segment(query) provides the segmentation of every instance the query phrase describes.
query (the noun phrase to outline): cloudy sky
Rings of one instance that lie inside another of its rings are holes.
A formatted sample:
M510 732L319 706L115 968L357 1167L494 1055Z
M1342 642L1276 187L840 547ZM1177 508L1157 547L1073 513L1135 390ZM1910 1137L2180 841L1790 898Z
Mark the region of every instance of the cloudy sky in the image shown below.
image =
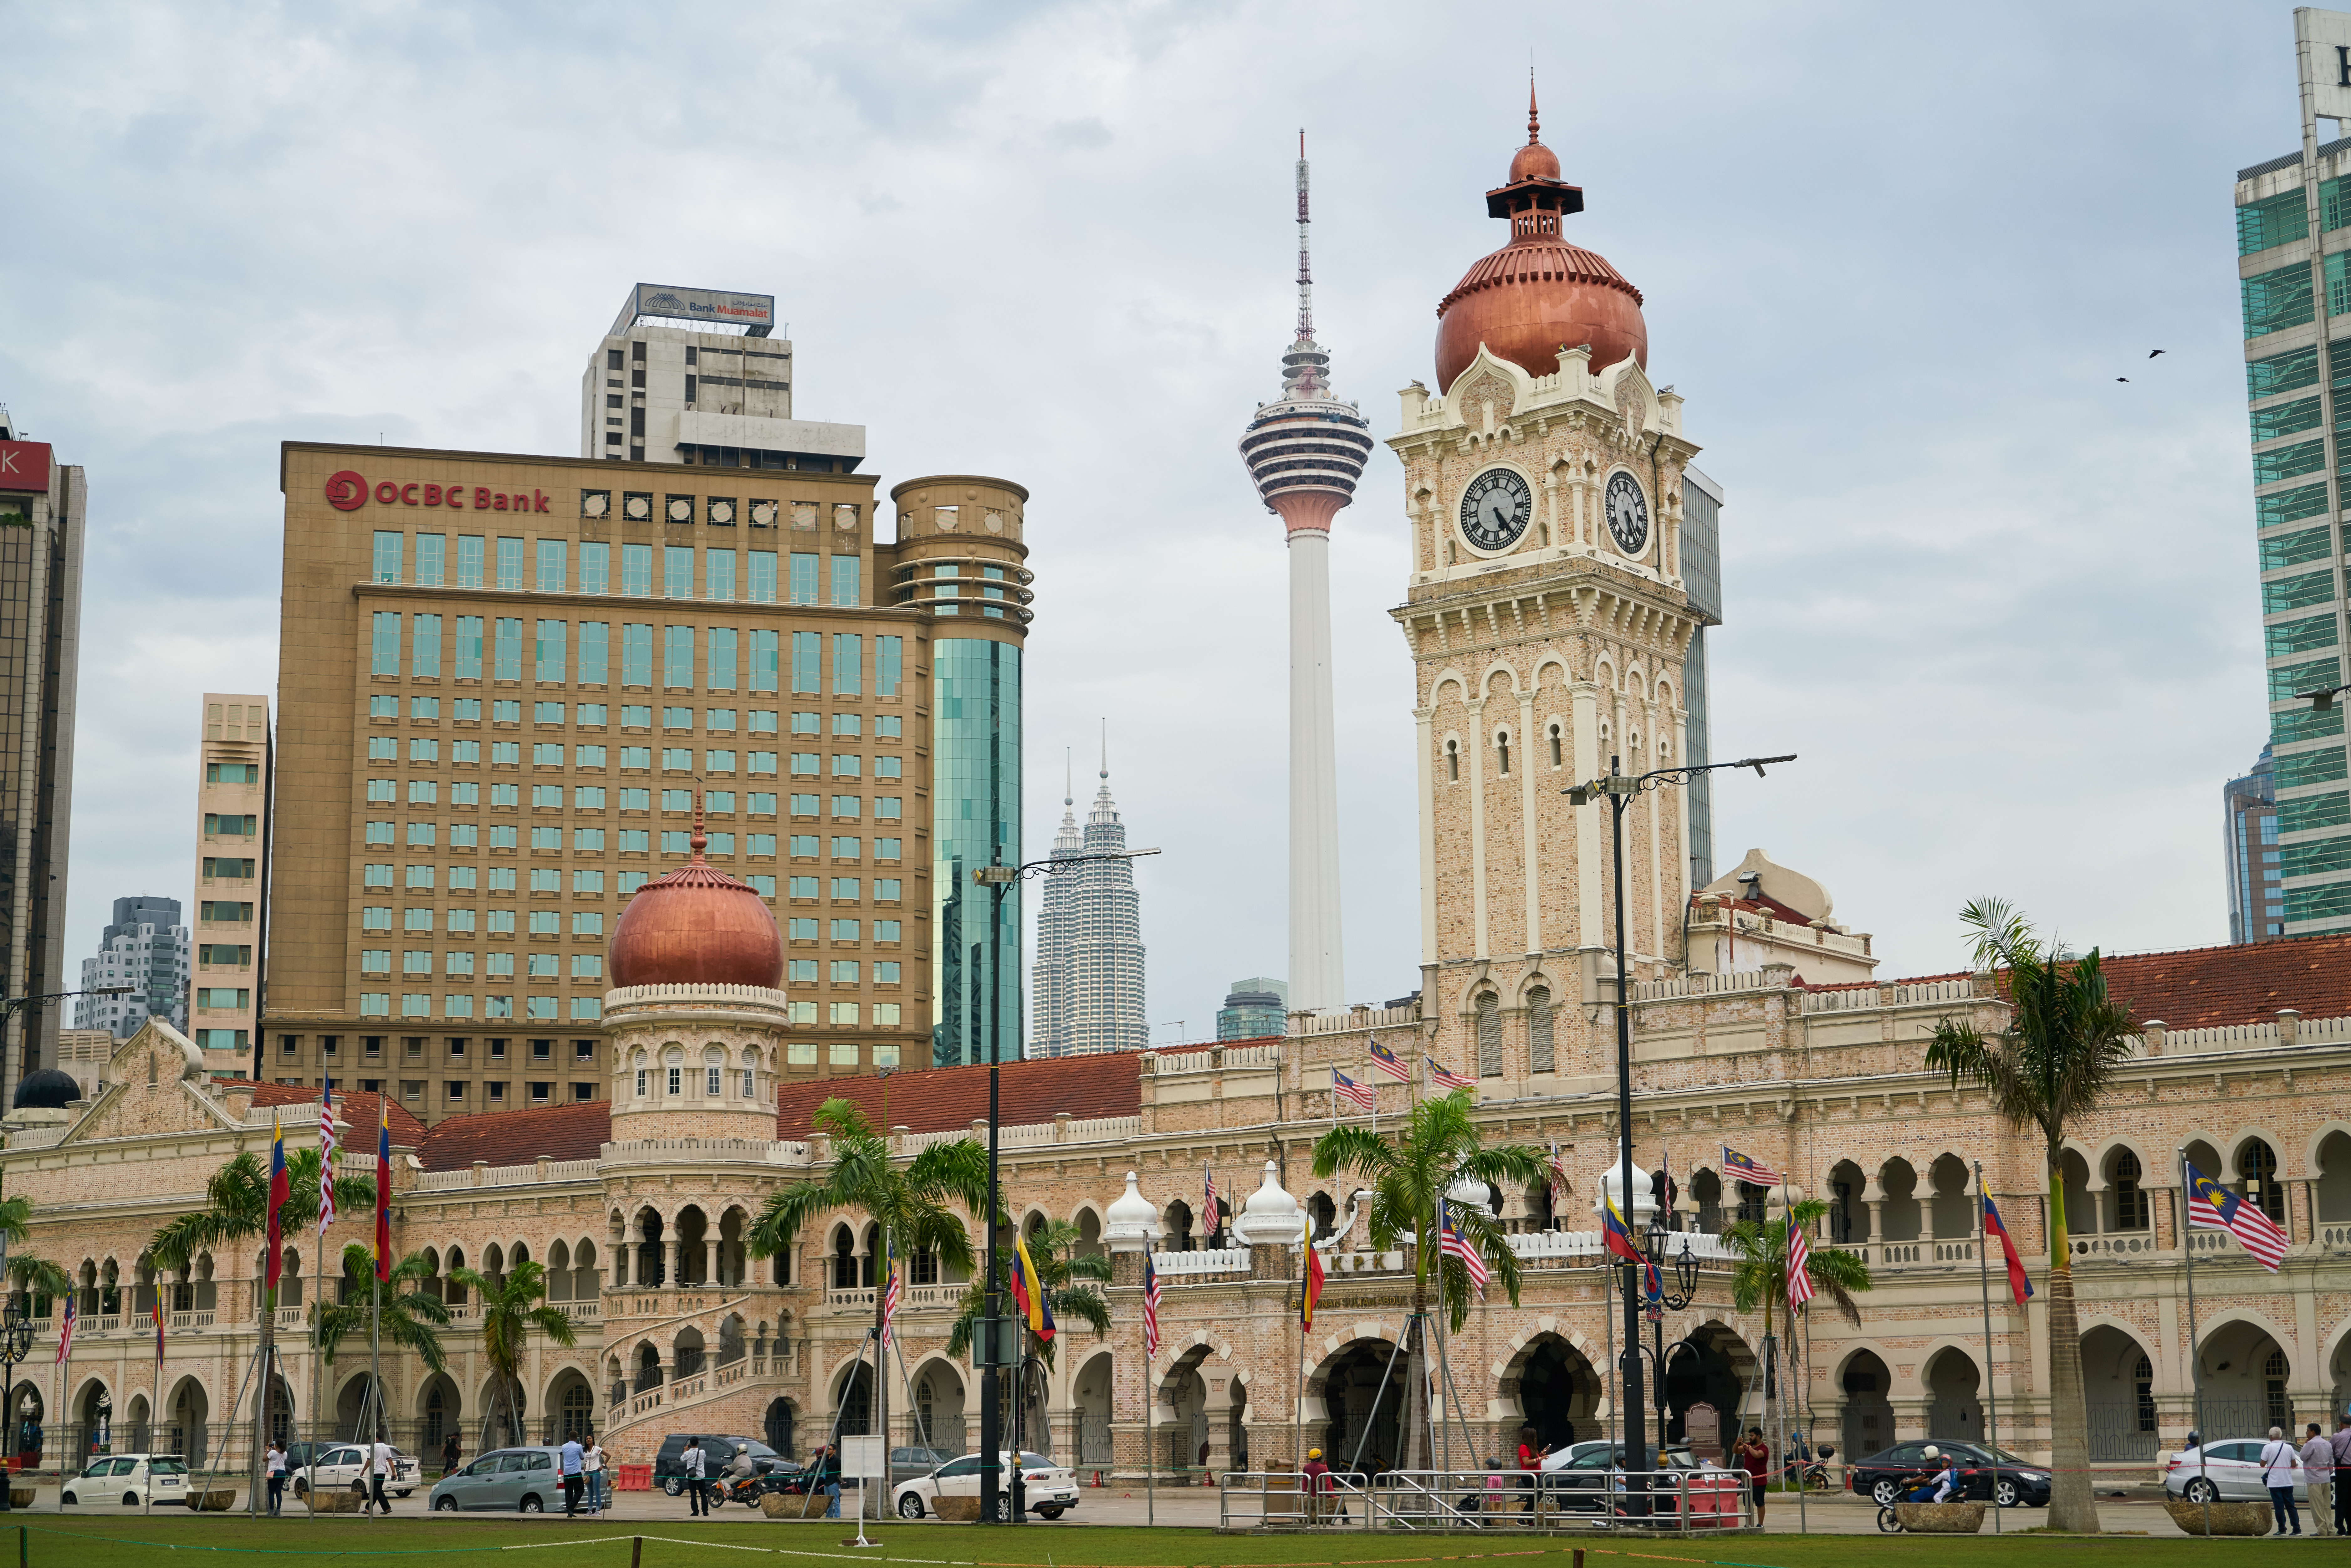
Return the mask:
M1399 386L1429 377L1434 302L1506 233L1482 209L1522 134L1529 57L1544 89L1544 132L1589 204L1572 229L1645 291L1653 376L1682 392L1699 464L1725 486L1725 625L1714 642L1717 754L1796 751L1801 763L1719 789L1718 864L1755 845L1821 879L1898 975L1956 967L1963 899L2003 893L2079 945L2139 950L2225 940L2219 785L2252 761L2265 734L2231 201L2233 171L2299 145L2287 4L1918 6L1839 5L1625 6L1567 2L1503 13L1393 5L16 5L8 17L9 151L0 169L0 402L89 476L91 502L70 883L69 956L88 953L114 895L191 893L197 693L274 687L282 438L569 454L583 359L636 279L773 292L798 346L801 415L863 423L883 486L920 472L990 472L1027 484L1040 614L1029 649L1028 850L1041 852L1060 815L1063 750L1076 750L1082 805L1106 716L1113 784L1135 841L1165 849L1140 871L1156 1038L1204 1037L1229 978L1285 970L1285 558L1232 445L1276 374L1290 321L1290 159L1302 124L1313 156L1318 319L1340 389L1391 433ZM1336 532L1332 560L1349 993L1379 1001L1417 984L1409 662L1387 612L1405 590L1400 467L1383 447Z

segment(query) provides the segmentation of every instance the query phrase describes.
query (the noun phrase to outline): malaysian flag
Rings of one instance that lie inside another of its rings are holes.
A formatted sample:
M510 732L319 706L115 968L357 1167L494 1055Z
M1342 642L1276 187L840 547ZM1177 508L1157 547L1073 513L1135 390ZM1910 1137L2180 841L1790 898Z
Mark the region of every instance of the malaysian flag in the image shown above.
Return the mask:
M1205 1178L1205 1219L1204 1244L1211 1242L1221 1227L1221 1211L1217 1186L1215 1181L1212 1169L1204 1166Z
M1366 1112L1376 1112L1376 1091L1372 1085L1355 1081L1334 1068L1332 1071L1332 1088L1335 1094L1345 1099Z
M1432 1081L1448 1089L1459 1090L1475 1088L1476 1080L1471 1076L1455 1071L1443 1066L1432 1057L1425 1057Z
M1398 1082L1410 1082L1409 1070L1401 1062L1391 1050L1374 1040L1367 1043L1367 1050L1374 1068Z
M1144 1254L1144 1326L1146 1358L1155 1355L1160 1342L1159 1324L1159 1312L1163 1299L1160 1281L1147 1250Z
M1795 1222L1792 1213L1789 1222L1786 1256L1788 1298L1791 1311L1809 1301L1815 1293L1813 1285L1809 1277L1809 1251L1802 1228Z
M893 1238L885 1246L885 1260L888 1274L883 1304L881 1343L885 1350L890 1344L893 1320L903 1297L903 1280L895 1263Z
M1565 1199L1572 1191L1572 1186L1555 1139L1551 1145L1550 1156L1547 1163L1555 1202Z
M1490 1276L1489 1267L1475 1249L1452 1225L1445 1204L1440 1199L1439 1209L1441 1227L1440 1255L1451 1256L1459 1259L1481 1298Z
M68 1357L77 1319L76 1302L73 1295L68 1294L66 1301L56 1362L62 1363Z
M2257 1206L2199 1172L2191 1164L2186 1166L2189 1193L2188 1207L2189 1227L2228 1230L2267 1270L2277 1272L2291 1239Z
M336 1145L330 1078L322 1081L319 1124L320 1132L320 1159L319 1233L323 1237L335 1219L336 1214L333 1189L333 1163Z
M1723 1149L1723 1173L1725 1176L1762 1187L1780 1186L1783 1177L1778 1173L1761 1166L1748 1156L1725 1145Z

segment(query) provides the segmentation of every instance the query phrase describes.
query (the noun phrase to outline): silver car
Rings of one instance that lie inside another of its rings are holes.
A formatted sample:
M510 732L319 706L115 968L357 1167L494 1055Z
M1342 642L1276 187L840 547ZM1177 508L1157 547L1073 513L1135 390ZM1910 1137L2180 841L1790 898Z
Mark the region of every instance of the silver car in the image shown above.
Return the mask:
M514 1511L531 1514L561 1508L564 1500L559 1447L535 1447L494 1450L436 1483L429 1495L429 1507L435 1511Z
M2271 1501L2261 1458L2268 1439L2220 1441L2181 1450L2166 1460L2163 1482L2167 1497L2192 1501ZM2297 1463L2293 1469L2294 1497L2298 1504L2308 1501L2304 1473ZM2280 1439L2291 1450L2295 1448L2291 1439Z

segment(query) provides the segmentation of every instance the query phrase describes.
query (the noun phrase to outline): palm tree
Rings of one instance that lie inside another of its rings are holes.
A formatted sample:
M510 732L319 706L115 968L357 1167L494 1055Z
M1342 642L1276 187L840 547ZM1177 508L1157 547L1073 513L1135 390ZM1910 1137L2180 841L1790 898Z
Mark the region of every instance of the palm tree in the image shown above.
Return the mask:
M1054 1220L1027 1239L1027 1248L1042 1286L1045 1301L1058 1327L1074 1321L1091 1327L1100 1340L1111 1328L1110 1304L1096 1285L1109 1283L1113 1272L1108 1254L1080 1254L1076 1249L1081 1235L1074 1224ZM969 1283L958 1305L958 1314L950 1327L946 1354L956 1360L967 1355L987 1312L985 1278ZM1023 1408L1034 1406L1043 1419L1042 1403L1029 1400L1025 1371L1033 1359L1049 1368L1054 1364L1056 1342L1037 1340L1022 1323ZM1008 1249L999 1250L1000 1290L1008 1299L1018 1256Z
M1425 1332L1431 1270L1436 1267L1454 1331L1466 1324L1473 1289L1461 1260L1439 1253L1439 1207L1456 1183L1467 1181L1480 1186L1532 1183L1542 1175L1542 1154L1531 1145L1517 1144L1484 1147L1472 1115L1471 1092L1458 1090L1446 1096L1419 1100L1393 1143L1360 1125L1340 1125L1322 1134L1314 1145L1312 1173L1320 1179L1350 1170L1368 1181L1373 1199L1368 1217L1372 1246L1385 1250L1410 1244L1414 1250L1413 1314L1408 1326L1403 1469L1428 1469L1426 1425L1426 1355ZM1520 1264L1498 1220L1480 1202L1447 1204L1454 1229L1479 1253L1513 1307L1520 1301Z
M434 1265L422 1253L411 1252L392 1266L381 1303L380 1326L383 1336L417 1355L434 1374L445 1371L446 1358L437 1330L450 1322L453 1314L444 1301L422 1290L420 1281L435 1277ZM329 1301L323 1292L309 1312L322 1360L329 1370L343 1338L375 1328L370 1318L378 1316L371 1249L353 1242L345 1247L342 1257L343 1285L339 1301Z
M1788 1300L1790 1223L1810 1237L1830 1207L1825 1199L1796 1199L1786 1217L1768 1221L1740 1220L1725 1228L1719 1240L1738 1260L1732 1278L1733 1303L1740 1313L1763 1308L1765 1343L1773 1341L1775 1309ZM1870 1290L1873 1282L1863 1256L1852 1250L1807 1243L1804 1273L1817 1295L1825 1297L1848 1324L1858 1327L1863 1321L1854 1294ZM1777 1433L1779 1392L1771 1374L1766 1374L1765 1429ZM1798 1359L1790 1309L1790 1364Z
M1960 919L1975 932L1974 956L1978 969L2004 970L2009 1006L2006 1025L1989 1038L1970 1022L1947 1019L1938 1023L1926 1054L1926 1065L1981 1086L2011 1128L2040 1132L2047 1176L2050 1255L2048 1317L2053 1455L2051 1528L2095 1533L2099 1528L2088 1469L2085 1406L2061 1161L2068 1129L2100 1105L2133 1051L2138 1027L2126 1005L2110 998L2096 948L2079 958L2064 956L2004 901L1987 898L1966 904Z
M448 1277L453 1282L478 1295L483 1354L493 1368L499 1398L506 1404L508 1427L517 1443L524 1437L517 1400L518 1371L528 1332L535 1327L559 1346L572 1347L577 1336L570 1319L559 1309L544 1304L546 1287L544 1265L528 1259L514 1264L503 1276L494 1278L469 1268L453 1269ZM486 1436L486 1417L485 1446L494 1446Z
M263 1158L247 1150L235 1155L207 1180L204 1207L178 1215L154 1233L149 1249L159 1269L185 1269L198 1253L266 1235L269 1225L269 1170ZM287 1150L288 1197L277 1212L284 1235L291 1236L316 1220L320 1209L321 1153L314 1146ZM333 1176L332 1195L339 1213L371 1210L377 1193L372 1177ZM266 1367L274 1367L274 1312L256 1289L255 1305L259 1325L259 1354ZM262 1454L266 1446L266 1399L256 1403L257 1426L250 1476L257 1487Z
M968 1136L930 1145L900 1167L893 1164L886 1137L876 1131L854 1102L837 1096L821 1103L811 1121L832 1139L832 1169L822 1178L793 1182L770 1195L746 1239L748 1255L760 1260L789 1250L806 1228L825 1215L842 1210L861 1212L878 1226L884 1246L875 1263L874 1322L880 1328L887 1281L881 1278L895 1247L934 1254L949 1270L969 1270L975 1257L969 1228L950 1203L977 1217L987 1209L987 1154L985 1146ZM876 1431L888 1442L887 1378L875 1377ZM887 1485L872 1490L877 1511L886 1505Z

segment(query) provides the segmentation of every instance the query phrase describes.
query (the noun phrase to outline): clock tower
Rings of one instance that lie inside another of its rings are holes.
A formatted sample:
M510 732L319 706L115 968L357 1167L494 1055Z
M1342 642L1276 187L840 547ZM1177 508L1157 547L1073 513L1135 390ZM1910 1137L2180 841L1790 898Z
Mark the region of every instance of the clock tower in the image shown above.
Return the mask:
M1613 889L1605 810L1570 808L1562 790L1607 770L1614 756L1628 774L1681 760L1685 737L1683 656L1697 621L1682 587L1678 546L1683 467L1698 449L1683 436L1682 399L1651 382L1640 293L1603 257L1563 238L1562 221L1583 209L1583 191L1562 182L1557 156L1541 144L1531 91L1528 138L1487 209L1512 225L1510 243L1477 263L1438 305L1435 393L1417 382L1403 392L1402 429L1388 441L1402 461L1414 551L1406 602L1393 611L1415 660L1424 1017L1435 1021L1435 1056L1499 1092L1572 1092L1613 1069ZM1680 960L1682 914L1689 899L1686 794L1670 789L1638 795L1625 817L1625 921L1635 981Z

